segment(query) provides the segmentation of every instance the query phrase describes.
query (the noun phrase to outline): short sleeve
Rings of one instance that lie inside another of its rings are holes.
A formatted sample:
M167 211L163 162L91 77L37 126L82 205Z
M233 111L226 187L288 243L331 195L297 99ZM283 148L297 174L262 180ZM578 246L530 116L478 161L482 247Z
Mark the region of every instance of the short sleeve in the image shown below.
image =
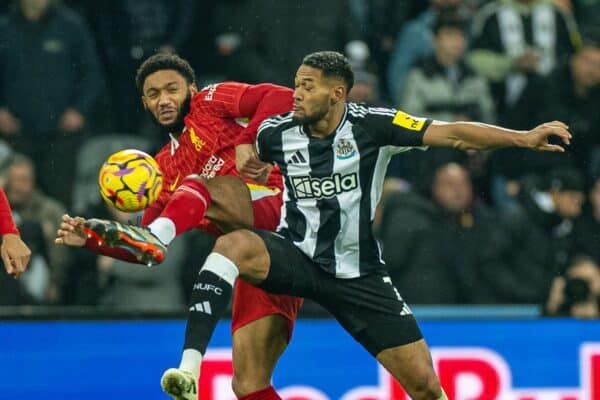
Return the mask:
M381 146L412 147L419 147L423 146L423 136L432 121L431 119L412 116L404 112L393 109L381 108L370 108L365 118L365 123L368 129L373 131L377 142Z

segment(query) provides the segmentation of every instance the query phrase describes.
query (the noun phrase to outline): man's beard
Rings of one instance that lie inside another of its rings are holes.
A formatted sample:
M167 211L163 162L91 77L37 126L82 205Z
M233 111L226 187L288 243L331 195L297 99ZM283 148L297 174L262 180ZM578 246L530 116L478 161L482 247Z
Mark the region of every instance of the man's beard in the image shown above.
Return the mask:
M292 120L303 125L310 125L315 123L319 121L324 118L328 111L328 109L324 108L317 110L313 115L309 116L306 115L302 117L300 117L294 114L292 116Z
M170 124L164 125L159 123L158 119L148 110L151 116L152 121L159 127L162 133L167 134L171 133L174 134L179 135L183 129L185 125L184 119L186 115L190 112L192 95L189 91L178 112L176 120Z

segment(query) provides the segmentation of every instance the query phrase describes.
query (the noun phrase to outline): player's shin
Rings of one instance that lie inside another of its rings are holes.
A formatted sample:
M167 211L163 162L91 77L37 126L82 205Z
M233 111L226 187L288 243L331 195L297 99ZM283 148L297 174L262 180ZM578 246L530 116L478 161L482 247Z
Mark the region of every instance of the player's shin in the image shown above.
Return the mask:
M197 277L192 290L185 337L184 350L180 368L189 370L198 376L201 361L213 332L219 320L225 312L232 296L234 283L239 274L239 270L231 260L218 253L211 253L207 258Z
M204 217L209 206L211 199L209 191L204 183L192 177L188 177L182 181L181 185L175 190L159 217L148 226L151 232L165 244L167 245L178 235L198 226Z

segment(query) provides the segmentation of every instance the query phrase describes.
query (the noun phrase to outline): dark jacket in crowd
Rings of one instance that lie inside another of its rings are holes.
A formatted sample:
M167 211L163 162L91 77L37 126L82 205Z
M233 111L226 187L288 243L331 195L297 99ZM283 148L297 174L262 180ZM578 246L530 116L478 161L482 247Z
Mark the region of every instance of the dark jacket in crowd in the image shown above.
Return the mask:
M574 244L573 253L576 255L586 255L592 257L597 264L600 265L600 221L596 218L594 216L591 210L587 210L575 223L574 232Z
M530 303L541 304L545 298L552 279L563 271L572 255L573 237L573 221L563 219L554 212L546 212L542 204L546 201L540 197L545 195L526 182L519 197L519 207L502 216L499 223L502 234L498 235L495 241L495 245L503 260L502 267L483 272L487 286L486 291L489 295L489 301L495 303Z
M246 4L246 17L242 26L242 42L238 54L231 58L231 62L235 63L240 74L236 79L252 82L270 82L291 86L296 71L304 56L314 51L327 50L344 51L344 47L348 41L361 39L363 35L360 26L349 9L349 2L345 0L331 0L327 1L315 0L294 1L266 0L248 0Z
M511 149L508 153L513 154L518 163L512 162L512 167L506 166L507 170L516 169L531 171L530 166L544 172L557 165L569 163L583 170L587 169L587 164L592 146L600 144L600 135L598 131L600 124L600 114L598 110L600 103L600 85L593 89L583 97L577 96L569 62L564 62L549 77L537 77L530 80L520 99L507 115L511 118L506 122L514 129L530 129L543 122L558 120L565 122L573 133L573 137L567 153L562 155L543 153L534 153Z
M48 11L36 22L27 21L18 8L13 9L0 23L0 107L6 107L22 122L25 135L46 135L55 131L60 117L67 108L72 107L88 118L102 89L100 66L93 41L87 27L82 18L67 8L58 5L49 7Z
M383 247L383 255L391 277L404 299L413 304L433 304L472 303L477 301L480 285L477 271L481 268L495 269L499 262L494 248L495 244L492 235L494 228L494 214L482 205L475 205L472 211L462 213L458 215L449 215L437 205L423 197L413 194L401 194L389 199L384 212L380 236Z

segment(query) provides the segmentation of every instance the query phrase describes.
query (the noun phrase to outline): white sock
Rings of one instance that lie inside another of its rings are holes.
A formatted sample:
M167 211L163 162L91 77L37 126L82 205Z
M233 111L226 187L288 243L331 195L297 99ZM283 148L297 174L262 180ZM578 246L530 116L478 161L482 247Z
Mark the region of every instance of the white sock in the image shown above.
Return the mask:
M180 369L192 372L194 376L198 377L200 373L200 368L203 356L198 350L192 349L185 349L182 354L181 363L180 361L179 369Z
M171 219L164 217L159 217L149 224L148 227L151 233L155 235L164 245L169 245L176 236L176 229L175 225Z
M227 282L233 287L237 278L239 274L239 270L235 263L228 258L218 253L213 252L208 255L204 265L201 270L209 271L213 273L223 279Z

